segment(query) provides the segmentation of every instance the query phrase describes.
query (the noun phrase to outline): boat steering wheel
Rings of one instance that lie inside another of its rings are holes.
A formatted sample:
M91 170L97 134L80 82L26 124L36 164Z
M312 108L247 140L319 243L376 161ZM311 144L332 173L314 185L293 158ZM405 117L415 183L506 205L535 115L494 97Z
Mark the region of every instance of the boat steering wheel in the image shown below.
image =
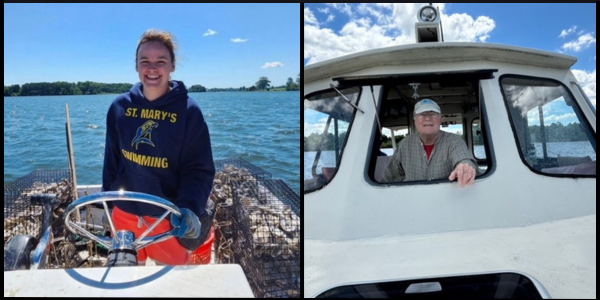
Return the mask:
M180 217L182 212L171 202L159 197L143 193L122 191L112 191L93 194L81 198L68 205L64 212L66 228L73 233L86 237L103 245L109 249L109 253L112 252L137 251L149 245L169 239L173 236L169 231L151 236L147 236L170 212ZM131 201L154 205L165 209L166 211L142 234L134 239L132 231L122 230L116 231L107 206L107 201ZM80 208L94 203L102 203L106 215L111 227L112 237L100 236L92 233L75 222L71 220L71 214Z

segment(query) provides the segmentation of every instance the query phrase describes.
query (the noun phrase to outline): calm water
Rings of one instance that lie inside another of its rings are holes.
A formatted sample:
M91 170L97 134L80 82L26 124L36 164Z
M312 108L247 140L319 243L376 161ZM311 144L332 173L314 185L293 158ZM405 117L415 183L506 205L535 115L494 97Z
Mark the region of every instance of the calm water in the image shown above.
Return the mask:
M4 178L5 184L38 169L68 169L65 123L66 121L65 104L69 104L69 109L77 178L77 184L101 184L106 127L106 114L109 106L116 95L90 95L78 96L4 97ZM189 94L199 104L209 127L214 159L240 157L262 168L273 175L274 179L283 179L298 195L300 186L300 143L300 109L299 92L239 92L195 93Z

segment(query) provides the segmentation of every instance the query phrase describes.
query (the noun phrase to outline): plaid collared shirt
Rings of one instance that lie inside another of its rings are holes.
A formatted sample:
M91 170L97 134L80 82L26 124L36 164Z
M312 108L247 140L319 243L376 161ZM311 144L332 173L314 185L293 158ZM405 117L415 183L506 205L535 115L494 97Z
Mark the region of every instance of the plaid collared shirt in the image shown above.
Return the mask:
M429 159L428 159L423 145L418 134L411 134L398 143L398 146L391 161L385 170L380 182L384 183L391 182L442 179L448 178L451 173L459 162L465 162L475 168L477 175L481 174L481 170L477 168L476 162L473 156L469 151L465 143L460 136L440 130L440 134L435 143Z

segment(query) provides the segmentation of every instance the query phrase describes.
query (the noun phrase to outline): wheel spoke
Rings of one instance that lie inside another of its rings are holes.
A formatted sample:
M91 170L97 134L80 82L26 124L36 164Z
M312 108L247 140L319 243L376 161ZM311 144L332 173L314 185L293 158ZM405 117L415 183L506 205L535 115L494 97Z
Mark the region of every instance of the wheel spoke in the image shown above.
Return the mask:
M151 236L147 236L162 221L171 213L181 217L181 211L171 202L162 198L144 193L120 191L112 191L110 192L103 192L90 195L81 198L69 204L65 211L65 224L67 229L75 234L78 234L95 241L111 249L112 245L112 238L97 235L90 232L80 225L74 222L69 220L70 214L89 204L102 203L103 208L111 228L112 236L116 236L116 229L112 217L108 208L107 201L131 201L155 205L166 210L146 231L132 242L131 245L136 251L154 243L160 242L168 239L172 237L170 231Z
M106 216L107 216L111 229L112 234L115 235L113 234L117 231L116 230L113 223L111 214L108 208L106 201L102 201L102 202Z
M163 220L170 212L167 210L162 214L160 218L159 218L134 241L134 244L137 243L143 239Z
M72 227L76 229L76 234L79 234L84 236L101 244L109 248L111 244L110 239L104 237L100 237L91 233L87 230L79 225L75 222L72 221L68 221Z

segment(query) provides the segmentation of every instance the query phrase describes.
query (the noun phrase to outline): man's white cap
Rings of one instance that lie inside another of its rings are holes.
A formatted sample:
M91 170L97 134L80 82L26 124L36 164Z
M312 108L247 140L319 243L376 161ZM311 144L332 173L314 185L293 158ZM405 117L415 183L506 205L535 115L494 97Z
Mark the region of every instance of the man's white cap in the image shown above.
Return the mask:
M437 103L429 99L424 99L416 103L415 107L414 112L415 115L423 112L429 111L433 111L438 113L442 113L441 112L440 108Z

